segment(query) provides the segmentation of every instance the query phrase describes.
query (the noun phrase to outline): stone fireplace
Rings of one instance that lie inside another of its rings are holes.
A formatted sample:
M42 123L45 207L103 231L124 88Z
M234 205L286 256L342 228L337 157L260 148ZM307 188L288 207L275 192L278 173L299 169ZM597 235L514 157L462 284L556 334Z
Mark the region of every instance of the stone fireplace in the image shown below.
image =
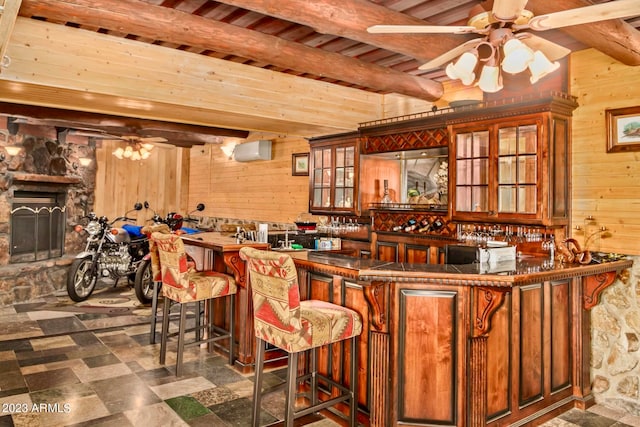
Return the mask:
M12 133L8 132L6 117L0 116L0 131L5 141L0 144L0 234L0 305L4 305L27 301L65 289L67 270L75 254L83 249L84 239L73 231L73 225L90 210L93 204L95 184L95 150L86 137L58 141L58 131L53 127L31 126L22 125ZM92 158L90 166L80 166L79 157ZM20 153L11 156L7 146L20 147Z

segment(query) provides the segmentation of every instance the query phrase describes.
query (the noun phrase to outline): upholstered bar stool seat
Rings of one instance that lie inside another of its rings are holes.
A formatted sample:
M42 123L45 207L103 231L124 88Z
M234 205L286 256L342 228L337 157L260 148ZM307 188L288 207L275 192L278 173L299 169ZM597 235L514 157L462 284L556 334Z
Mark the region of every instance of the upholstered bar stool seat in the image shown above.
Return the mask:
M234 336L235 296L237 289L235 279L230 275L214 271L196 271L189 264L182 239L178 235L153 232L152 238L158 250L162 287L162 292L164 299L161 340L160 359L161 364L165 364L167 341L169 334L169 312L171 300L180 305L180 311L178 337L178 345L176 359L176 376L181 376L184 347L189 346L210 343L224 339L228 339L229 364L234 365ZM206 337L185 343L187 303L205 301L208 306L209 323L205 326L207 332ZM230 297L229 329L225 331L213 324L214 310L214 300L223 297Z
M339 305L317 300L300 300L299 288L296 267L290 255L273 251L264 251L246 247L240 250L240 257L247 262L248 278L252 293L254 324L257 345L256 352L253 412L252 417L252 426L259 426L265 342L288 352L288 366L286 388L285 426L289 427L293 426L294 419L335 405L341 402L349 402L349 426L355 426L357 417L357 337L362 333L362 317L355 311ZM348 385L320 374L317 369L317 348L346 341L350 342L350 356ZM295 407L297 383L308 381L310 390L309 406L298 411ZM318 395L318 383L319 379L337 389L340 393L331 393L331 398L321 401ZM309 373L298 377L298 354L308 351L310 356Z

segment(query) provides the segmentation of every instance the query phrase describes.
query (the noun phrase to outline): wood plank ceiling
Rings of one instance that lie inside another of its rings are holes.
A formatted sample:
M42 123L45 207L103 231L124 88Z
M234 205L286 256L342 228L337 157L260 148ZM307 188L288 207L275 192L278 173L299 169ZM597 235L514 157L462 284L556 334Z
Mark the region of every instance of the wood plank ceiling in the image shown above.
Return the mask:
M392 92L432 101L442 97L442 82L447 79L443 69L420 71L418 66L470 39L471 35L376 35L365 32L367 27L376 24L408 24L465 25L473 7L479 5L490 11L493 2L471 0L130 0L22 0L19 16L140 41L171 49L176 49L256 67L381 94ZM628 65L640 66L640 16L623 20L606 21L539 33L543 37L573 50L593 47ZM575 8L604 1L568 0L531 0L526 7L536 15Z

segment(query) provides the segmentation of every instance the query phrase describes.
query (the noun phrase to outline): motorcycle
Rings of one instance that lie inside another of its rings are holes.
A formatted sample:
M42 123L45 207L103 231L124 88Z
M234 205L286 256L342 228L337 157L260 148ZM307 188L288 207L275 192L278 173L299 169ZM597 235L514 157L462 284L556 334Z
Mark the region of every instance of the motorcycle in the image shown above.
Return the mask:
M136 296L139 301L144 304L152 303L154 291L152 270L151 265L151 258L150 254L146 254L139 264L137 270L134 281L134 287ZM205 210L205 204L199 203L194 211L189 212L186 218L179 214L174 212L170 212L163 218L154 211L152 221L154 225L167 224L172 233L189 234L198 232L199 230L182 226L186 222L197 222L197 220L188 217L194 212L199 212ZM148 202L145 202L145 208L149 208Z
M98 217L93 211L85 218L89 219L85 227L79 224L74 227L76 232L87 232L87 237L85 249L75 257L70 267L67 279L67 291L69 296L73 301L80 302L86 300L92 294L99 279L105 277L109 277L115 280L115 286L120 278L127 277L128 281L134 281L138 265L149 252L149 245L148 238L140 232L141 226L126 224L121 227L114 227L115 222L135 222L135 219L127 216L132 211L138 211L142 209L142 204L136 203L133 209L129 211L123 216L117 218L110 222L107 217L103 216Z

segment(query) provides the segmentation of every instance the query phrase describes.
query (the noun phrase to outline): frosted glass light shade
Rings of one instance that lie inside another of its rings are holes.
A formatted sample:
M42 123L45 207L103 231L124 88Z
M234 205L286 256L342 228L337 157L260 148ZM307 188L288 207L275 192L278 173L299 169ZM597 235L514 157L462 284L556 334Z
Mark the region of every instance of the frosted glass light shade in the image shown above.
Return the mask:
M531 77L530 80L532 84L536 83L540 79L550 73L558 69L561 65L557 62L551 62L541 51L536 51L534 54L534 59L528 66L531 73Z
M516 74L524 71L534 58L534 52L519 40L514 38L507 40L503 47L504 57L501 65L504 71L512 74Z
M482 70L478 83L478 85L483 92L492 93L496 92L502 89L503 87L500 76L500 67L485 65Z
M119 159L123 159L124 157L124 149L120 147L119 147L111 153Z
M85 167L91 164L92 160L91 158L84 157L80 157L79 160L80 165L84 166Z
M452 79L460 79L464 85L471 85L475 77L474 70L477 64L478 60L477 56L473 53L465 51L455 63L450 63L445 70L448 77Z
M21 147L15 146L6 146L5 149L10 156L16 156L21 151Z

